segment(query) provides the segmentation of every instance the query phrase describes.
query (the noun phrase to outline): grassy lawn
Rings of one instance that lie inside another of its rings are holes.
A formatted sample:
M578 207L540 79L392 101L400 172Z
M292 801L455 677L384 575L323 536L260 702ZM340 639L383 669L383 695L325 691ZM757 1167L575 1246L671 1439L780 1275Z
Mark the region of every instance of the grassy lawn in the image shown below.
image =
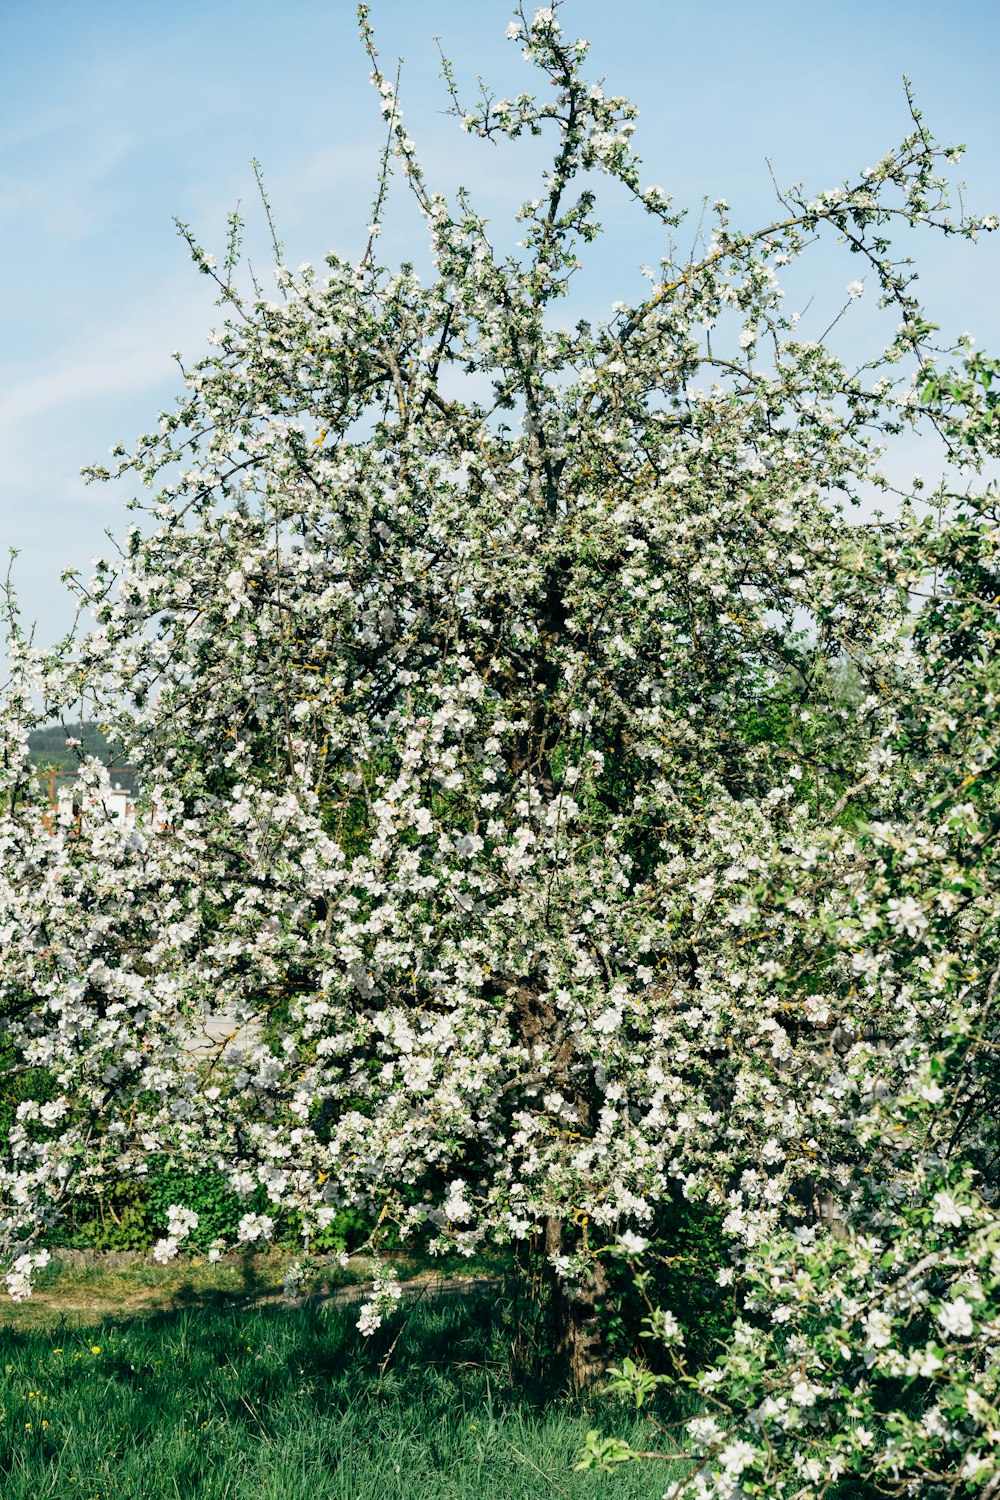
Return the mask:
M103 1263L87 1266L63 1265L57 1253L50 1267L37 1275L33 1297L20 1304L0 1295L0 1329L48 1329L55 1325L85 1327L101 1320L138 1317L190 1307L201 1309L245 1308L282 1300L282 1278L293 1257L280 1255L245 1256L212 1264L200 1257L177 1259L163 1266L144 1256L125 1268L109 1270ZM429 1282L432 1287L473 1278L501 1278L510 1270L506 1264L443 1262L410 1261L394 1256L397 1277L409 1288ZM354 1257L346 1269L331 1263L310 1286L310 1296L317 1300L357 1298L359 1288L371 1283L372 1267L368 1257Z
M43 1300L14 1313L8 1303L0 1333L0 1492L5 1500L118 1500L489 1500L535 1500L541 1496L637 1500L661 1494L671 1473L667 1465L627 1467L612 1475L571 1472L589 1426L650 1446L649 1426L595 1397L589 1409L566 1399L544 1374L522 1320L518 1352L510 1296L493 1293L419 1300L392 1326L365 1342L355 1331L356 1308L331 1300L294 1309L258 1301L270 1288L265 1275L240 1286L239 1268L166 1269L140 1266L112 1277L97 1271L64 1272L42 1288ZM108 1302L118 1294L118 1314L108 1316Z

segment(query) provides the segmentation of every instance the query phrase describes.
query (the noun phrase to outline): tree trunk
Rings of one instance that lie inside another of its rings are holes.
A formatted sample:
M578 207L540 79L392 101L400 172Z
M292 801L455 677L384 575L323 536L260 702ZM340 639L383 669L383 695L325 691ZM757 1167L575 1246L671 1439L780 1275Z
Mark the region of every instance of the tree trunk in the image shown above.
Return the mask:
M568 1373L574 1390L580 1392L592 1385L606 1370L609 1357L598 1313L607 1291L607 1279L603 1263L597 1260L585 1280L569 1282L556 1271L552 1270L551 1293L556 1356ZM564 1227L561 1219L548 1218L545 1227L545 1248L547 1257L555 1257L564 1252Z

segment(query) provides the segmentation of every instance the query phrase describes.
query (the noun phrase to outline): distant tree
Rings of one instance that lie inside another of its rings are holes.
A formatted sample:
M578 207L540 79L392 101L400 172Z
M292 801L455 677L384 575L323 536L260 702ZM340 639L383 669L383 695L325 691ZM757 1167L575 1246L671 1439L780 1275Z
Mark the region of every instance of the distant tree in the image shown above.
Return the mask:
M245 1196L259 1188L316 1229L348 1203L436 1248L542 1241L555 1278L569 1368L581 1384L603 1363L593 1315L609 1256L641 1254L658 1204L675 1195L721 1207L765 1368L792 1294L765 1275L775 1235L797 1225L832 1266L824 1286L858 1369L891 1372L923 1318L967 1407L910 1443L895 1395L878 1417L879 1473L940 1495L972 1476L991 1443L996 1222L989 1182L996 1163L996 840L998 523L993 489L946 480L931 515L909 494L893 520L861 521L848 508L880 484L882 447L920 421L936 425L954 467L998 453L990 360L936 341L889 231L914 227L970 238L996 222L949 211L943 166L961 153L938 147L911 101L911 133L871 169L828 192L784 192L775 221L746 234L722 205L689 259L669 248L682 216L642 176L631 142L636 109L583 74L587 45L563 36L555 7L518 15L507 31L544 78L545 93L464 106L446 69L459 122L480 138L551 136L551 165L520 211L520 247L501 254L464 191L450 202L426 182L361 6L361 24L390 141L361 261L277 270L278 300L237 288L238 218L222 266L188 238L230 314L211 355L186 372L186 394L116 467L154 488L117 564L101 563L90 590L99 625L71 654L45 658L15 643L16 686L7 701L6 871L0 892L6 1037L26 1060L56 1068L64 1094L25 1116L0 1180L10 1242L26 1247L63 1192L166 1151L214 1163ZM18 745L31 680L68 706L81 683L144 776L161 828L143 841L92 818L51 838L24 808ZM763 1417L730 1463L725 1424L699 1447L702 1493L796 1494L819 1493L803 1464L834 1357L796 1317L776 1373L747 1364L746 1406L801 1360L801 1385L775 1398L797 1488L750 1489L770 1463ZM662 228L664 253L643 300L617 303L608 323L559 325L557 307L594 236L602 173ZM889 344L852 369L785 308L779 274L827 234L854 257L840 316L874 304L892 314ZM435 277L374 259L391 167L400 169L428 224ZM199 1074L181 1044L205 1006L231 1005L255 1039ZM848 1216L873 1294L855 1305L825 1204ZM735 1412L749 1334L740 1323L724 1377ZM369 1332L395 1300L388 1270L361 1321ZM248 1212L241 1235L267 1238L270 1217ZM179 1204L164 1254L178 1247L188 1222Z

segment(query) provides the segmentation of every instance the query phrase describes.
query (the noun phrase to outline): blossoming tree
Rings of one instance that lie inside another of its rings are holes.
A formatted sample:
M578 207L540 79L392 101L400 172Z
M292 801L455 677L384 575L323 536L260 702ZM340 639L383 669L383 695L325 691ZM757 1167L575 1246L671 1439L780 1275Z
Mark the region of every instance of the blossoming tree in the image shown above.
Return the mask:
M657 1205L675 1193L722 1206L744 1318L715 1381L735 1414L797 1359L802 1378L773 1414L698 1429L692 1493L808 1494L837 1382L814 1364L854 1359L854 1400L905 1379L966 1381L962 1419L940 1404L919 1441L876 1432L906 1487L929 1451L973 1482L991 1431L997 1234L988 1184L996 1154L995 667L998 526L992 489L950 476L997 454L992 365L967 343L938 343L889 237L913 226L971 238L996 222L950 211L945 169L961 153L938 147L911 101L911 132L870 170L817 197L793 187L762 229L738 231L724 206L689 258L667 249L643 299L616 304L609 321L563 326L558 312L597 223L601 177L614 180L670 243L682 216L643 177L631 141L637 110L586 79L586 43L565 37L556 8L518 13L508 33L543 76L544 92L464 106L446 65L456 117L473 136L552 138L551 166L519 212L521 243L502 254L465 192L450 201L426 182L361 5L361 28L389 137L369 244L360 262L277 270L277 300L237 281L238 220L222 267L189 236L196 264L217 281L227 320L176 406L115 465L151 489L120 551L81 592L97 625L59 653L41 653L17 632L4 714L3 1037L12 1069L46 1068L50 1096L25 1102L0 1179L12 1291L24 1292L42 1230L65 1197L166 1152L214 1164L246 1196L260 1188L314 1233L348 1203L439 1248L536 1239L557 1274L574 1377L585 1381L600 1359L589 1320L609 1255L641 1253ZM32 802L23 741L33 721L80 703L115 726L156 814L132 830L102 815L100 767L84 764L77 802L56 825ZM894 331L855 367L804 334L783 300L781 273L826 235L845 248L844 318L874 304ZM933 507L903 494L894 520L862 521L851 508L886 479L883 450L917 423L936 428L949 468ZM374 248L393 170L425 216L435 275L380 266ZM209 1008L231 1010L243 1037L196 1065L184 1043ZM394 1294L387 1272L363 1324L374 1327ZM176 1250L191 1219L178 1206L162 1253ZM242 1238L267 1238L271 1217L247 1212ZM595 1439L592 1462L622 1456Z

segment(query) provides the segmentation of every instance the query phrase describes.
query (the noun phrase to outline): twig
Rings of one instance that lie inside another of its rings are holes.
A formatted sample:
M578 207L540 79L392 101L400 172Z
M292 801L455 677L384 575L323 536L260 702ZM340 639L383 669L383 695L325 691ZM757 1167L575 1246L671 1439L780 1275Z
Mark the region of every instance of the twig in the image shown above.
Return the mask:
M536 1464L524 1454L508 1439L508 1444L517 1457L534 1469L557 1493L563 1496L568 1500L572 1500L570 1494L558 1484Z
M379 1393L381 1389L381 1383L392 1356L407 1325L413 1309L426 1293L430 1284L428 1281L421 1289L411 1303L406 1315L401 1321L399 1329L379 1367Z

